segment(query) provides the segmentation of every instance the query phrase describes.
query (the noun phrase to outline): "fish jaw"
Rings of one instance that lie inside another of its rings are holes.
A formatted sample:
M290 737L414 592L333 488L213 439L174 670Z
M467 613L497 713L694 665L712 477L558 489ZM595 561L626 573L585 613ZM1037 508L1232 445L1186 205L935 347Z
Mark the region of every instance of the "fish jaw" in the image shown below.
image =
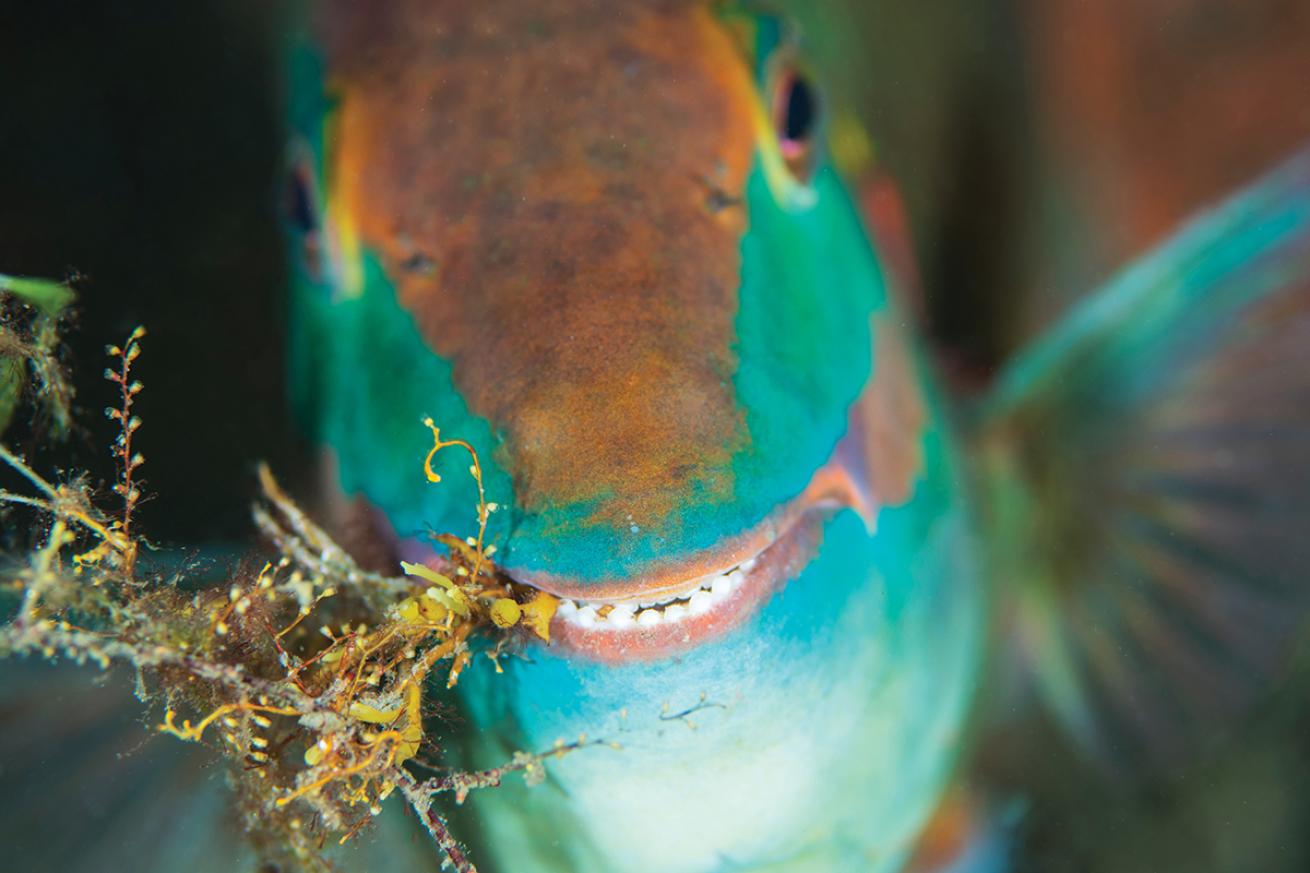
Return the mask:
M978 655L981 590L960 558L971 543L957 517L937 524L913 570L885 563L886 548L853 511L830 512L817 527L813 559L733 629L671 658L604 662L552 647L505 665L505 675L472 670L459 688L470 725L459 752L466 766L489 766L515 749L542 749L582 734L599 742L549 764L552 785L523 790L518 785L473 796L474 812L486 830L486 852L515 871L573 870L630 873L755 869L786 870L878 869L870 858L893 859L906 850L945 784L957 754ZM570 834L544 853L525 833L557 829ZM892 519L893 535L914 525Z
M804 873L837 870L890 872L899 869L948 782L965 744L964 726L982 661L986 599L979 556L949 439L932 416L916 441L923 451L911 498L880 505L877 498L900 489L877 489L861 462L870 437L866 424L878 379L852 411L848 432L802 495L761 524L769 546L757 552L729 542L723 576L743 574L724 595L722 620L690 645L603 647L603 629L586 628L565 645L577 615L556 617L557 646L532 646L501 675L472 670L458 688L470 729L461 734L461 765L492 767L517 750L539 750L583 735L598 744L550 762L551 786L482 792L471 799L486 842L480 848L506 869L534 873L566 869L580 873L711 873L746 870ZM653 575L639 588L605 588L612 598L664 597L684 592ZM544 850L542 834L567 833Z
M749 530L687 560L658 568L655 572L620 582L583 584L543 574L511 573L516 579L561 598L551 627L551 638L562 655L609 663L672 657L723 636L744 623L815 558L824 522L840 509L855 509L869 525L874 515L861 484L852 479L841 442L832 460L818 471L805 491Z

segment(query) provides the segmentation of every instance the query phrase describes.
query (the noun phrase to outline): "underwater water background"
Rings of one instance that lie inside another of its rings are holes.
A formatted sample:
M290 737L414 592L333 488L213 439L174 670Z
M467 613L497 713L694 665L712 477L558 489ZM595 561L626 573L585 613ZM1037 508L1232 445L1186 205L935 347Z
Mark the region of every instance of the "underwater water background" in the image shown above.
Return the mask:
M247 539L255 460L265 459L293 484L310 476L310 453L288 420L283 381L280 95L275 58L284 9L254 0L23 3L1 2L0 272L39 275L83 274L81 314L70 341L82 428L60 447L20 432L17 441L42 464L84 467L110 480L102 348L144 322L152 331L141 364L144 472L155 496L140 512L141 524L160 542L198 546ZM965 388L981 383L1008 352L1128 257L1147 248L1183 216L1253 176L1310 137L1310 5L1300 0L1219 0L942 2L923 9L890 0L794 2L833 88L830 99L858 107L907 199L923 278L928 322L952 380ZM1238 733L1189 770L1128 790L1079 760L1054 727L1038 716L1015 723L980 750L977 780L1021 800L1019 869L1038 871L1247 871L1277 873L1310 870L1310 713L1302 669Z

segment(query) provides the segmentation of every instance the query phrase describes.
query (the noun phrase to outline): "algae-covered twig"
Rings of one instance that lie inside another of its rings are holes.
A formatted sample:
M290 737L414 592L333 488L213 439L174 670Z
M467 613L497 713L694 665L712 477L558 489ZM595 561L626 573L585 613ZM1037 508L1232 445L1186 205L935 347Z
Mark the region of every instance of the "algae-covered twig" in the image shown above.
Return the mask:
M458 681L480 639L496 654L525 634L547 639L556 601L548 595L516 586L498 572L484 538L490 505L479 486L476 538L439 534L437 542L459 545L421 565L402 565L395 577L366 571L283 492L267 466L258 471L262 497L254 511L256 526L269 539L275 554L234 567L222 586L192 584L185 578L151 575L132 516L143 495L138 470L144 460L132 442L140 421L131 408L142 386L130 374L145 332L137 329L123 345L108 348L116 363L106 373L117 388L118 403L107 412L121 430L114 443L116 507L102 506L85 477L49 480L12 451L0 445L0 463L20 474L29 492L0 492L0 505L39 513L30 553L10 578L22 601L10 622L0 627L0 655L28 654L131 668L143 679L137 686L144 702L161 710L157 730L180 740L207 744L226 757L241 817L261 857L285 870L331 870L322 848L329 837L344 843L365 828L390 794L399 793L424 823L444 859L466 873L475 869L431 801L434 795L451 791L460 803L470 789L495 786L507 773L522 772L529 781L540 779L544 760L590 744L583 739L539 754L520 753L502 767L471 773L450 772L421 783L409 768L424 759L441 759L440 724L424 717L434 674L441 670L448 686ZM454 444L470 451L474 478L481 478L477 454L467 442L442 439L432 424L434 448L417 468L436 484L430 463L436 452Z
M398 787L433 839L457 873L477 873L475 869L452 834L445 820L432 806L434 796L445 793L454 793L456 804L462 804L472 789L499 787L507 774L522 772L528 784L535 784L544 778L543 763L549 758L562 756L591 745L612 745L584 737L570 743L559 741L549 752L534 754L519 752L506 765L472 772L453 772L419 782L409 772L405 772L398 781Z
M432 806L432 794L424 790L407 771L399 778L399 785L404 797L426 828L440 851L456 873L476 873L476 869L452 834L446 821Z
M560 740L548 751L539 753L516 752L506 764L496 767L473 771L454 771L426 779L415 787L430 795L453 793L457 804L463 804L470 792L477 789L500 787L506 776L515 773L522 773L527 784L532 785L537 784L545 778L544 764L547 760L564 756L578 750L593 746L604 746L615 749L619 748L618 744L588 737L584 735L571 742Z

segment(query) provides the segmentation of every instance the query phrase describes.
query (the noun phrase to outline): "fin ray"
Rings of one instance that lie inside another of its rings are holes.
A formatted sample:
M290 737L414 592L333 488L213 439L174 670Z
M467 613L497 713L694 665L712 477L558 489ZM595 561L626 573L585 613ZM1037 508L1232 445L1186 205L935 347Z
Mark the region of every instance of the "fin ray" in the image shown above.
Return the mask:
M998 566L1016 598L1032 605L1015 610L1024 639L1041 641L1028 651L1039 686L1073 733L1108 762L1129 768L1178 760L1195 745L1201 727L1223 723L1243 711L1276 677L1310 616L1310 409L1310 153L1310 149L1194 223L1093 295L1002 373L982 415Z

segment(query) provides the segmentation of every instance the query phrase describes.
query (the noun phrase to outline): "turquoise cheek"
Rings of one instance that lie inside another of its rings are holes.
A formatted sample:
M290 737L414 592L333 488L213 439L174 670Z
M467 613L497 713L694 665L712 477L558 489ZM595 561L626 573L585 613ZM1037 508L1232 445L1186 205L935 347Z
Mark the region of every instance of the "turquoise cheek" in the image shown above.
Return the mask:
M795 871L875 870L899 857L933 805L953 762L977 654L977 586L963 574L964 521L952 511L927 528L911 509L883 512L878 536L871 537L855 514L846 511L829 521L818 557L745 625L720 640L668 661L612 666L569 660L536 646L499 676L488 668L470 670L461 685L467 719L462 764L484 767L505 762L517 749L542 750L584 734L622 747L592 746L549 763L547 783L529 789L515 776L503 787L473 795L466 834L475 835L482 858L496 858L496 869L523 872L631 873L760 869ZM915 536L918 547L907 562L905 536Z

